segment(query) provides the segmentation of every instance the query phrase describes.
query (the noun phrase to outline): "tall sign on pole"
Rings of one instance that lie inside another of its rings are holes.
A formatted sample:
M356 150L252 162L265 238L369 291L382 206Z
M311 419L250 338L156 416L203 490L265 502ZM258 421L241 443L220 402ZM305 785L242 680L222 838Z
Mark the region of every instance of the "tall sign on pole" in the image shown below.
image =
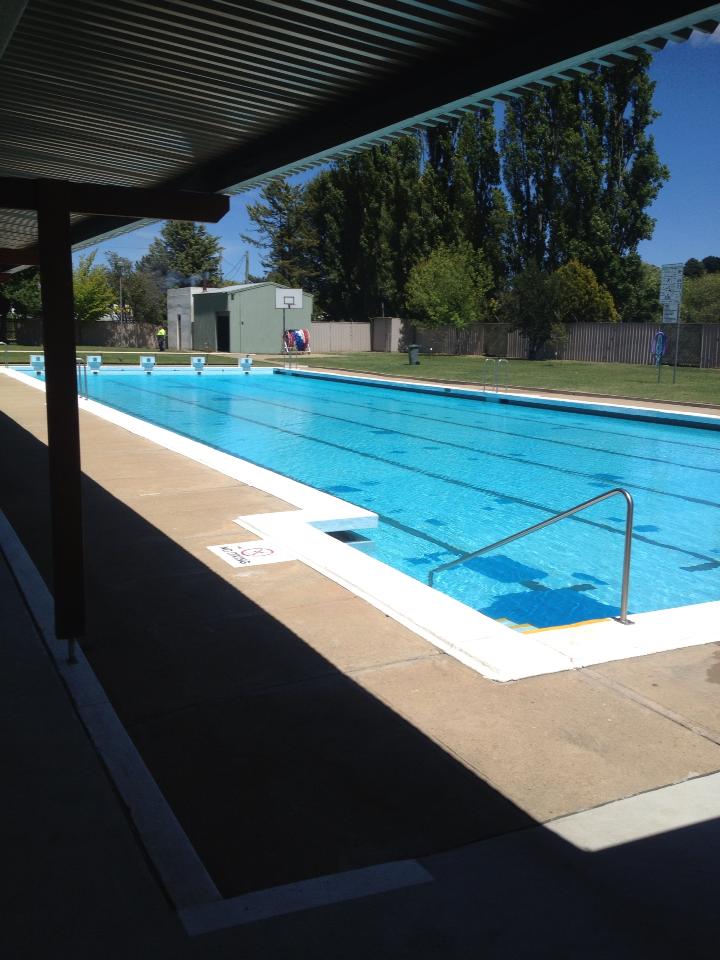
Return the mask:
M663 323L676 323L673 375L673 384L676 380L680 333L680 311L683 288L683 277L684 263L679 263L663 265L661 269L661 279L659 300L663 307Z

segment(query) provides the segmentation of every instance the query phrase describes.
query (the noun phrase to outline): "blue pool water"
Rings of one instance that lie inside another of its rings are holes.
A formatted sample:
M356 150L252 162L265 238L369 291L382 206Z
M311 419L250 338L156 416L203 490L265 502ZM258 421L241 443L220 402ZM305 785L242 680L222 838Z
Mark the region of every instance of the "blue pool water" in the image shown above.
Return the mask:
M533 524L608 489L621 485L632 493L636 504L630 600L631 613L720 599L720 435L718 431L493 402L288 375L212 375L117 373L107 369L89 379L92 398L258 464L378 513L379 528L369 531L372 555L423 582L432 567ZM618 615L625 512L624 501L617 497L438 577L436 587L493 618L540 627Z

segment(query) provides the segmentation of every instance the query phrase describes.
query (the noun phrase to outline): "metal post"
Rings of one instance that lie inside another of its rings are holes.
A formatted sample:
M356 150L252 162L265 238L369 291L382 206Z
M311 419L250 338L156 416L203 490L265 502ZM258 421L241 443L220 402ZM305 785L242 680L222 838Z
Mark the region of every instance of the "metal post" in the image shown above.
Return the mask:
M0 346L4 346L4 365L7 369L8 363L8 344L5 342L0 342Z
M45 359L49 478L51 517L55 627L57 638L68 640L68 660L74 663L74 642L85 633L85 603L81 487L80 443L76 379L74 315L68 184L61 182L37 181L39 244Z
M634 515L634 501L632 497L627 491L620 490L626 502L626 525L624 543L623 566L621 592L620 615L618 620L621 624L628 625L632 624L628 617L629 587L632 542Z
M680 306L679 303L677 307L676 324L675 349L673 373L673 384L676 382L676 378L678 361L680 330Z

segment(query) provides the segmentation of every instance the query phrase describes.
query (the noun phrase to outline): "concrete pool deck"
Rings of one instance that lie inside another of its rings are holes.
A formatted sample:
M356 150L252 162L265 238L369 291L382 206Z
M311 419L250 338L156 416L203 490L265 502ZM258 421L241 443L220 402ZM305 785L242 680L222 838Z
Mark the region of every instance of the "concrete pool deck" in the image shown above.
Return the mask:
M235 571L206 549L211 544L247 539L232 520L238 515L281 512L287 504L85 413L81 415L91 618L84 652L118 716L224 898L378 864L422 858L434 881L275 923L266 953L253 933L225 932L229 940L187 944L139 855L117 797L104 787L93 797L97 819L111 821L122 877L140 871L149 906L140 909L137 893L128 893L129 911L139 908L159 946L147 956L224 956L225 942L278 957L296 935L310 937L318 954L379 952L365 937L372 931L411 956L466 956L469 943L481 944L476 918L457 923L490 895L482 872L519 859L541 884L567 855L546 838L530 842L537 824L720 770L720 645L701 646L500 685L484 679L299 561ZM3 459L0 505L42 574L48 577L44 396L0 376L0 437ZM17 713L30 710L35 723L51 730L65 708L58 697L26 700L16 687ZM16 597L8 616L20 645L34 633ZM38 790L64 781L57 761L31 773ZM598 883L584 860L571 868L564 888ZM59 819L54 837L79 827ZM48 851L30 845L39 870ZM358 938L353 947L343 940L350 922ZM87 870L94 853L86 849L77 870ZM11 606L13 583L5 576L2 590ZM32 750L47 749L36 725ZM648 955L664 956L665 933ZM119 926L124 911L116 901L110 913ZM102 884L92 897L113 896ZM438 951L424 952L429 934ZM60 796L58 802L72 806L76 797ZM61 725L78 721L71 710Z

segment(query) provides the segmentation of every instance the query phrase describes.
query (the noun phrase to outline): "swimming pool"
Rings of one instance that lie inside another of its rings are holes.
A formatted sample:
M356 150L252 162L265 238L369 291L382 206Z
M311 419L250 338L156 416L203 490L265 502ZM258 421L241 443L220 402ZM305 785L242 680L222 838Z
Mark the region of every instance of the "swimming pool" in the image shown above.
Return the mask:
M423 583L433 567L536 523L614 486L629 489L636 503L629 610L636 613L720 599L720 431L511 403L439 392L434 394L365 383L257 372L252 375L118 372L106 368L89 383L91 398L292 478L377 513L379 522L362 549ZM618 497L437 577L436 588L494 619L535 629L618 615L624 527L624 505Z

